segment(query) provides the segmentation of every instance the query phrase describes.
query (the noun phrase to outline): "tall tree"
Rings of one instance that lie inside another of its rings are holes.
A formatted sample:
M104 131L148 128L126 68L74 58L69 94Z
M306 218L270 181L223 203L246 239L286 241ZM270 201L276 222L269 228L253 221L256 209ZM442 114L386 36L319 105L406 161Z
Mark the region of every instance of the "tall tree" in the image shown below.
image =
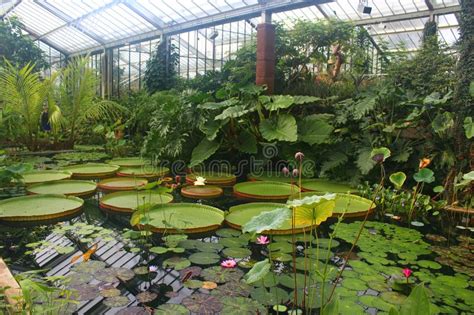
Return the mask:
M152 94L157 91L173 89L176 85L178 80L177 67L179 60L179 55L176 51L176 47L166 38L159 43L150 59L147 63L144 80L145 87L150 94Z

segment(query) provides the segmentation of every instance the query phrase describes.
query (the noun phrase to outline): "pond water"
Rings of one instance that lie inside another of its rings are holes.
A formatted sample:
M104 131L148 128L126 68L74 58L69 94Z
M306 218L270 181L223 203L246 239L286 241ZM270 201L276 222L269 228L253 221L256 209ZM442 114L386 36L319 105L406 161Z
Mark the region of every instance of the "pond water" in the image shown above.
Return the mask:
M79 300L79 304L66 304L57 313L102 314L148 314L145 306L157 309L156 314L188 314L190 309L197 314L257 314L273 313L288 314L317 314L321 305L331 293L334 282L362 222L356 219L338 221L331 219L323 223L314 234L300 234L295 236L277 235L269 237L270 244L257 245L255 237L224 226L214 232L195 236L176 236L163 239L161 235L139 236L130 230L129 216L106 213L98 208L98 194L86 200L83 213L73 219L57 224L25 228L0 225L2 236L0 255L7 258L11 268L16 272L38 269L48 269L43 272L49 276L60 276L59 283L76 292L70 299ZM444 237L432 227L410 228L371 217L365 226L355 249L334 291L339 300L340 314L387 314L392 307L399 308L404 302L412 286L423 281L430 292L433 313L452 314L471 313L474 308L474 245L469 234ZM194 200L180 197L179 190L173 192L175 202L198 202L224 210L246 201L232 197L231 189L226 188L224 196L207 200ZM250 285L240 281L254 264L268 258L272 261L271 272L262 280ZM70 263L80 249L84 253L95 244L99 244L88 262ZM236 268L221 268L221 261L232 258L237 262ZM412 273L407 279L401 271L408 267ZM296 259L292 254L295 249Z

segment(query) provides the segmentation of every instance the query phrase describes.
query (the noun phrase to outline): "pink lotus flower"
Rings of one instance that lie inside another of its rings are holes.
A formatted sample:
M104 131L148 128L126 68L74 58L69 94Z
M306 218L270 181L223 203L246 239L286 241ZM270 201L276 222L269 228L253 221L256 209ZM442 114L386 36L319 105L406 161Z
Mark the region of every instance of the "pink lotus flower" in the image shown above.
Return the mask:
M221 262L221 266L225 268L232 268L236 267L237 264L236 261L232 259L227 259L229 260L225 260Z
M292 172L292 176L294 177L298 177L299 176L299 172L298 169L294 169Z
M412 273L412 270L408 268L404 268L402 271L403 274L406 278L408 284L408 280Z
M286 167L285 166L282 170L282 173L286 176L288 176L289 172L289 169Z
M299 161L302 161L304 157L304 154L301 152L297 152L295 155L295 159Z
M269 243L270 242L268 237L266 236L262 235L258 237L257 236L256 243L260 245L265 245Z

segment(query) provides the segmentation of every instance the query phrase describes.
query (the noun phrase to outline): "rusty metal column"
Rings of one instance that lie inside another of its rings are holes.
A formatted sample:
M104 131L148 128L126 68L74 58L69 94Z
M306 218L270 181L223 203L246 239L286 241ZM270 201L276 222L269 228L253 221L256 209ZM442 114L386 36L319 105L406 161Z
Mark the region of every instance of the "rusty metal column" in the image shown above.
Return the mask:
M257 51L256 74L256 85L266 85L268 94L272 94L274 89L275 71L275 25L271 24L271 13L263 11L262 14L262 23L258 24L257 29Z

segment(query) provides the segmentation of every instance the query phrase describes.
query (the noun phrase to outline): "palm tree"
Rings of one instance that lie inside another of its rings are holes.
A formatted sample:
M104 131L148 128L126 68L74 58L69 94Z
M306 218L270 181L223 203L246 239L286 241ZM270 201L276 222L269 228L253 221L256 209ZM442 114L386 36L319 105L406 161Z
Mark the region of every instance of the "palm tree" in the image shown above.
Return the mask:
M84 124L103 119L118 119L126 109L113 101L101 100L96 99L97 84L95 71L89 67L87 57L71 59L67 66L61 73L61 78L59 87L58 100L65 113L70 129L70 133L69 140L71 146L76 141L78 127Z
M17 68L5 59L5 65L0 72L0 99L3 103L3 110L8 114L15 115L17 118L16 125L21 127L17 134L23 139L19 140L26 145L31 150L35 150L37 145L37 140L39 128L39 120L43 104L48 104L49 110L49 119L54 131L60 126L62 119L62 115L52 96L53 86L56 77L54 74L51 78L42 80L38 72L34 72L35 65L30 63L20 69Z

